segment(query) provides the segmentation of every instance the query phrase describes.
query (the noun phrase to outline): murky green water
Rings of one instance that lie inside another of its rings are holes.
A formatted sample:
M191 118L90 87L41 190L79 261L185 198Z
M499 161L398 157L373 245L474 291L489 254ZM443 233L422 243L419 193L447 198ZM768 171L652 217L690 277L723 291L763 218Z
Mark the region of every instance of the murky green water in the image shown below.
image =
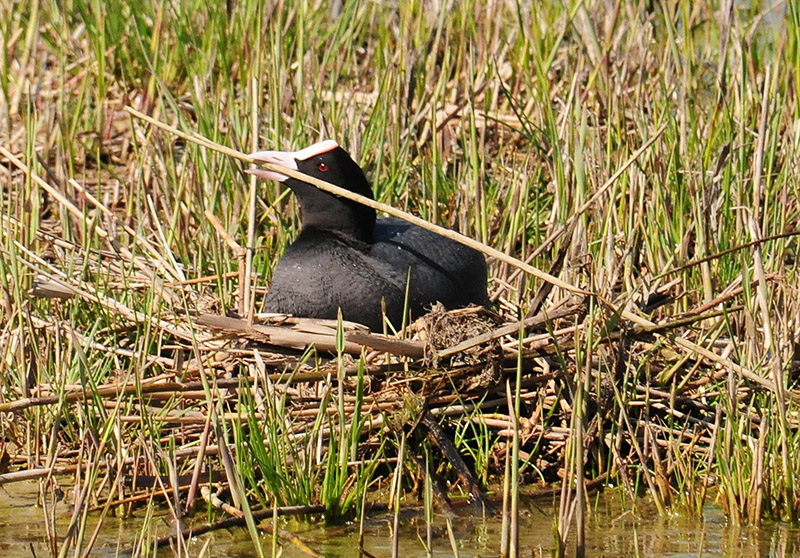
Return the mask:
M645 502L638 502L635 511L624 511L618 492L607 491L596 499L587 524L587 556L612 558L637 556L682 558L687 557L800 557L800 528L782 524L767 524L760 529L732 527L717 508L708 506L702 519L679 516L662 518ZM0 556L4 558L40 557L49 556L42 509L36 505L36 483L26 483L0 487ZM496 517L484 518L464 509L452 523L460 557L497 557L500 523ZM547 557L553 554L553 520L557 504L549 500L529 503L521 523L521 539L522 557ZM308 546L328 558L356 557L357 526L327 528L295 522L287 526ZM141 519L123 521L112 519L106 521L92 557L116 556L118 550L129 549L136 540ZM240 558L254 556L252 543L244 529L218 532L211 536L206 556ZM426 529L422 515L407 515L401 520L400 553L403 558L426 557L423 544ZM366 526L365 548L377 556L391 556L392 517L382 516L368 520ZM437 516L433 557L453 556L443 516ZM63 503L58 506L59 529L62 537L69 520L70 508ZM198 556L209 538L201 537L190 543L190 556ZM308 556L290 545L284 545L282 556L288 558ZM271 539L265 535L262 539L269 556ZM159 556L173 556L169 547L159 550ZM168 533L168 526L163 522L157 526L161 534Z

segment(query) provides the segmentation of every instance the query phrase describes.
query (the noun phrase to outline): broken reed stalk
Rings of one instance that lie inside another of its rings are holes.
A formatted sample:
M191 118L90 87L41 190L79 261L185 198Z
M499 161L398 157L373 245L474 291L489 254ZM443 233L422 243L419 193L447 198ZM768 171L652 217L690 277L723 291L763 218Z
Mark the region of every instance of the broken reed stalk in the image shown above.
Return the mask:
M520 260L450 229L433 224L412 214L358 194L295 170L255 160L250 156L212 141L195 133L186 133L174 127L157 120L127 105L124 109L135 117L145 121L163 130L206 148L211 149L253 165L258 165L262 167L311 184L322 190L388 214L465 245L493 258L518 268L533 276L573 293L588 296L592 294L538 269ZM667 129L665 123L618 169L600 189L601 194L615 183L624 171L632 165ZM592 198L581 208L582 212L591 207L596 198Z

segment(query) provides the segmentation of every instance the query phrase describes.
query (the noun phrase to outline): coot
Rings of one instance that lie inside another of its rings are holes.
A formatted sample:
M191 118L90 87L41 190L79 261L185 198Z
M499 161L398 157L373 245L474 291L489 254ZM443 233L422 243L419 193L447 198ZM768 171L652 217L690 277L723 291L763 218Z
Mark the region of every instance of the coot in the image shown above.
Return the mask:
M252 169L247 171L259 177L286 183L299 200L301 232L278 262L265 302L266 311L309 317L337 319L337 310L341 308L343 319L361 323L373 330L382 331L382 300L388 318L396 328L400 326L406 301L412 317L419 317L437 300L450 310L473 304L488 306L486 261L481 253L437 234L395 218L376 218L376 210L325 192L308 183L271 171ZM362 170L335 141L326 140L296 152L263 151L250 154L254 159L296 170L373 199L372 189Z

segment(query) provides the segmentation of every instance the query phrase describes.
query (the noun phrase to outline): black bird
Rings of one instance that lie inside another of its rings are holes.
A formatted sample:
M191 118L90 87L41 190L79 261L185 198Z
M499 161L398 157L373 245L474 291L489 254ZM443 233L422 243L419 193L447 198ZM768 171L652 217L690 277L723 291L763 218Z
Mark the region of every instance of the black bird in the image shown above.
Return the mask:
M248 172L262 178L284 182L295 194L300 206L301 231L296 240L290 245L274 270L272 284L264 302L267 311L306 317L337 319L337 310L341 308L343 319L361 323L376 331L383 331L382 299L385 303L385 314L396 328L401 325L406 302L413 318L423 315L437 300L450 310L472 304L488 306L486 261L480 252L437 234L395 218L376 218L375 210L352 201L329 194L306 182L272 171L251 168ZM373 192L362 170L335 141L325 140L297 152L263 151L250 154L254 159L299 171L372 199Z

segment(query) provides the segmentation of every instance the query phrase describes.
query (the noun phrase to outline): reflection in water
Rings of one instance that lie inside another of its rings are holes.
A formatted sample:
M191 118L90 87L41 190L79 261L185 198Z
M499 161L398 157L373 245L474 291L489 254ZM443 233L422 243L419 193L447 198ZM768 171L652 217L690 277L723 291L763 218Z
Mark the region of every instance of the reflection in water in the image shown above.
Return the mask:
M622 557L636 556L728 558L772 557L787 558L800 555L800 529L786 524L765 524L761 529L732 527L717 507L706 506L702 520L680 515L661 518L645 500L638 501L635 509L625 509L622 494L615 490L608 490L593 498L593 507L587 518L587 556ZM0 556L7 558L30 558L32 547L38 556L48 556L42 509L36 505L37 483L20 483L0 488ZM462 509L452 525L461 557L496 557L498 552L500 518L473 515ZM557 501L548 499L528 503L521 522L521 547L523 557L552 557L554 548L553 530ZM356 556L358 525L331 527L292 521L286 527L312 548L327 558L349 558ZM92 556L98 557L111 556L134 545L142 519L119 520L108 518ZM207 555L222 558L253 557L252 544L245 529L214 533ZM403 517L400 545L403 558L425 557L426 528L423 514L408 513ZM366 520L365 548L377 556L391 556L391 517L384 515ZM433 557L447 557L452 555L444 517L439 515L436 519ZM71 510L63 501L58 509L60 535L65 532ZM281 556L287 558L307 557L298 550L286 545ZM204 537L190 544L190 555L197 556L206 541ZM169 531L166 522L157 522L155 529L160 536ZM268 553L272 542L266 534L263 540ZM162 549L163 556L172 556L172 550Z

